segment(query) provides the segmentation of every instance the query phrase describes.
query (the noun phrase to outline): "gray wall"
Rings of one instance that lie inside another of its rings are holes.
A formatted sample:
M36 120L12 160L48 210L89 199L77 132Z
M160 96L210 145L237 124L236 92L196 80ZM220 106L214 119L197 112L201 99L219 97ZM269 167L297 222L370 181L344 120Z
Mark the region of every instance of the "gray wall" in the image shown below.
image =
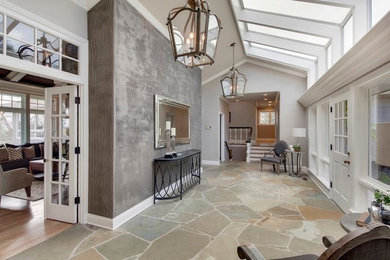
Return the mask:
M256 102L254 101L245 101L241 102L231 102L229 107L231 114L231 122L228 127L252 127L252 140L256 140L256 115L257 111Z
M86 39L87 39L87 11L83 8L72 1L66 0L7 0L10 2L17 5L26 10L61 27Z
M297 102L298 98L303 94L306 89L306 79L282 72L255 65L250 63L246 63L237 68L247 76L248 80L246 88L246 93L270 92L276 91L280 91L280 139L284 140L289 143L294 143L295 141L291 134L292 127L307 127L306 113L304 107ZM203 160L218 161L218 116L219 108L216 102L221 94L219 79L216 79L203 86L202 93L203 116L202 121L203 126L211 126L211 130L203 130L202 141ZM304 145L307 152L306 139Z
M111 104L107 106L103 100L93 99L97 103L90 106L103 112L107 120L108 144L108 151L112 150L112 157L102 152L95 152L90 160L90 169L94 162L105 160L111 160L111 165L108 169L96 167L90 170L90 198L89 212L95 214L107 217L115 217L151 196L153 192L152 163L154 158L161 156L165 153L166 149L154 150L154 95L157 94L175 99L191 106L191 144L177 146L177 152L193 148L201 149L201 69L188 69L173 60L170 43L125 0L103 0L88 13L91 24L100 20L100 15L112 17L113 23L113 41L107 45L106 38L110 38L105 30L89 31L90 37L102 42L96 49L108 48L109 54L114 45L112 58L113 66L110 70L112 74L112 82L99 82L99 73L94 71L95 65L104 60L94 59L95 64L90 64L91 75L94 79L90 78L90 92L95 92L96 88L105 89L93 94L104 98L106 89ZM104 190L113 194L111 205L104 205L108 210L104 210L96 205L91 206L91 197L99 196L95 193ZM101 140L98 134L90 136L91 146L98 147ZM107 188L97 177L102 175L111 177L112 183L108 182ZM90 132L105 132L97 126L95 130L91 125ZM97 111L94 117L90 117L90 125L100 115ZM109 2L114 2L111 10ZM90 148L90 158L92 155L92 148ZM110 214L106 213L111 210Z

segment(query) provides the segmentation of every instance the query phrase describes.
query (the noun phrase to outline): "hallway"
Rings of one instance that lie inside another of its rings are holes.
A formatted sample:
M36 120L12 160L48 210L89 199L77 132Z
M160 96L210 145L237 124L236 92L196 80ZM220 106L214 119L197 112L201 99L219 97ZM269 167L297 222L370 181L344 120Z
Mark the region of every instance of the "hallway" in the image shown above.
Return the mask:
M114 231L110 231L95 227L78 225L45 242L26 251L11 259L41 259L43 251L48 259L53 256L57 259L202 259L213 257L217 259L237 259L236 248L239 244L255 245L266 258L273 258L308 253L320 254L325 248L321 245L321 236L330 235L337 239L345 234L338 222L343 213L317 189L314 183L283 174L279 176L271 172L270 167L261 172L259 163L227 163L219 166L204 166L202 184L195 187L187 193L182 201L160 201Z

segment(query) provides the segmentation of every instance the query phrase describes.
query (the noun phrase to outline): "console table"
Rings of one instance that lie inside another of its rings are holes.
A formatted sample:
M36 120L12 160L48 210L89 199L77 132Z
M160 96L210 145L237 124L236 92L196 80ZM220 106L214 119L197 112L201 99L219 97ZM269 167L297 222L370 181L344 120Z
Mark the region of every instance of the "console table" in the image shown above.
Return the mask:
M154 159L154 203L158 200L165 200L180 197L182 200L182 195L193 186L201 181L201 150L192 149L177 154L177 157L171 158L166 158L162 157Z

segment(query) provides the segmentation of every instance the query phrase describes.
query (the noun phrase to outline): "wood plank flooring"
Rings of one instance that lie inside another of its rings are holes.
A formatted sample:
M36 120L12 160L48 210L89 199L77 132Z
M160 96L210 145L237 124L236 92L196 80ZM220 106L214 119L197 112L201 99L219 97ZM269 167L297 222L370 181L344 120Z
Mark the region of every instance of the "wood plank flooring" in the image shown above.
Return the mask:
M16 254L41 242L48 239L65 230L73 226L70 224L66 223L45 219L44 218L44 200L40 200L35 202L30 202L25 200L10 198L2 195L0 206L0 259L5 259Z

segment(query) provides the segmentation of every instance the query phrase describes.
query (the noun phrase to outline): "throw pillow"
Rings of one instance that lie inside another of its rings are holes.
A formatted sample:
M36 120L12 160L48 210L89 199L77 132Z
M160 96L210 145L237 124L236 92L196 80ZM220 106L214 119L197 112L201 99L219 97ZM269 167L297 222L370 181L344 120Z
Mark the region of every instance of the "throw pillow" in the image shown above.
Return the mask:
M41 153L41 157L44 157L44 144L39 144L40 151Z
M8 149L9 159L11 161L15 160L19 160L23 159L22 151L22 147L17 147L19 148L6 148Z
M31 159L29 158L34 158L35 156L35 150L34 146L29 146L31 147L25 147L21 148L23 149L23 154L24 158Z
M8 151L6 147L2 147L1 149L0 147L0 162L8 161L9 160Z

